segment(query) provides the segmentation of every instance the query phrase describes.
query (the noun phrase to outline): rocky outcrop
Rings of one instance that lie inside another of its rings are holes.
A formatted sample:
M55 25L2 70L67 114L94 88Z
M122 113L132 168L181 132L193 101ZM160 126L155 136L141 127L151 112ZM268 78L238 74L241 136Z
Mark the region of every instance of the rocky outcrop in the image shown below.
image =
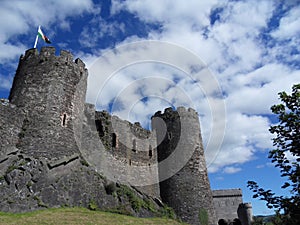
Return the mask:
M22 154L16 153L7 157L7 159L1 162L0 181L0 189L1 195L0 207L1 211L12 212L23 212L46 208L72 206L86 207L92 209L99 209L122 213L135 216L144 217L160 216L166 213L162 204L158 199L152 198L131 187L113 182L108 180L95 171L79 156L75 156L52 164L46 161L23 156Z

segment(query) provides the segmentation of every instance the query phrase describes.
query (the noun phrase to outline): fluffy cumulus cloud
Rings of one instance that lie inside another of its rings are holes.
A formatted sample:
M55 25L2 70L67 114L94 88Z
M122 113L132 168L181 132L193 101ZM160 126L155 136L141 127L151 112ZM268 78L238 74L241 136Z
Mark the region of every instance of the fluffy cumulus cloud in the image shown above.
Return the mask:
M226 167L225 167L223 171L224 173L231 174L236 173L242 170L241 169L241 168L230 166Z
M146 1L132 0L122 1L115 0L110 11L114 14L126 9L136 15L143 21L160 24L161 29L149 32L148 38L171 42L179 45L194 53L206 63L217 78L224 95L223 96L226 107L226 128L223 134L215 135L220 139L224 138L222 146L218 149L208 148L206 154L210 172L214 172L224 168L223 173L233 173L241 171L240 167L229 167L234 164L241 164L254 159L256 151L272 148L271 137L268 131L270 121L266 115L270 114L270 106L278 102L277 92L284 90L289 90L292 84L299 82L299 71L294 65L299 58L299 18L298 18L300 7L291 3L282 4L271 1L189 1L188 3L180 1ZM210 104L205 104L205 99L213 98L215 102L219 100L198 90L193 94L194 84L187 81L187 75L176 80L176 84L185 84L185 91L192 100L196 109L200 113L201 126L205 144L209 143L212 133L220 131L212 129L212 123L222 123L212 120ZM170 87L166 92L167 86L162 82L156 86L168 100L168 94L175 95ZM139 106L140 110L148 108L147 103L140 102ZM182 103L177 99L171 104L177 106ZM167 72L172 74L171 70ZM285 60L281 60L284 56Z
M38 24L48 28L51 26L56 28L54 29L70 30L70 18L73 18L87 12L94 13L95 9L91 0L83 1L72 0L58 1L53 0L49 1L27 0L19 0L9 1L5 0L0 2L0 16L1 14L0 28L1 32L0 37L0 73L4 75L0 75L0 91L8 91L12 84L12 76L16 73L14 69L17 63L18 57L27 49L32 48L36 35ZM51 38L54 33L48 30L47 35Z
M288 12L286 16L281 19L279 25L278 29L271 33L272 36L281 39L291 38L295 38L299 37L300 30L299 26L300 22L299 14L300 14L300 6L293 8Z
M0 13L5 20L0 20L0 62L9 64L27 48L31 47L33 41L21 40L20 36L32 34L34 40L36 26L41 24L63 32L73 30L72 36L76 36L76 47L62 42L59 46L67 46L85 61L89 69L87 101L96 104L97 108L110 110L114 114L133 122L140 121L143 126L149 127L149 120L152 114L167 107L176 107L180 106L191 107L198 110L209 172L223 171L225 173L235 173L242 170L242 164L254 159L256 153L272 147L271 137L268 131L271 121L269 120L270 106L278 102L277 92L290 90L292 84L299 82L300 72L300 30L299 19L300 7L294 0L286 1L253 0L233 1L214 0L210 1L191 0L187 1L175 0L112 0L105 12L105 4L96 5L91 0L87 1L66 0L62 1L16 1L1 1ZM0 70L0 89L8 89L11 82L11 74L4 76L4 72ZM72 26L76 18L77 26Z
M83 1L70 0L60 1L51 0L53 1L23 0L18 0L14 1L1 1L0 13L3 19L0 22L1 35L0 36L0 48L1 46L0 60L8 60L20 55L20 49L24 50L29 47L25 45L26 41L19 42L16 36L28 33L34 31L33 38L34 39L36 30L38 25L48 26L54 22L58 25L62 25L63 28L68 28L68 23L66 19L67 17L71 17L82 14L84 12L93 10L92 6L93 4L91 0Z
M4 76L0 74L0 90L2 89L7 90L11 88L11 84L13 79L11 76L7 77L8 76Z

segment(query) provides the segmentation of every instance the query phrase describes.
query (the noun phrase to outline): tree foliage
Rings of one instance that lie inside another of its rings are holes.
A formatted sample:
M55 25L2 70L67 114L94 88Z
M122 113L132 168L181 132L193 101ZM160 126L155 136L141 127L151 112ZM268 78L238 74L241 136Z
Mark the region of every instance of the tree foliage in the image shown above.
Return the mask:
M286 224L293 225L300 224L300 198L299 194L300 190L300 143L300 84L295 84L292 88L292 92L290 95L285 92L280 92L278 95L282 103L271 106L271 111L278 116L279 124L270 127L269 131L274 134L273 143L274 149L269 152L269 157L274 165L280 169L281 176L287 179L281 187L290 191L290 196L279 196L270 190L266 190L262 188L254 181L248 181L248 186L254 193L253 198L258 198L265 201L268 208L273 208L277 210L277 218L276 224ZM284 212L282 215L278 213L280 211Z

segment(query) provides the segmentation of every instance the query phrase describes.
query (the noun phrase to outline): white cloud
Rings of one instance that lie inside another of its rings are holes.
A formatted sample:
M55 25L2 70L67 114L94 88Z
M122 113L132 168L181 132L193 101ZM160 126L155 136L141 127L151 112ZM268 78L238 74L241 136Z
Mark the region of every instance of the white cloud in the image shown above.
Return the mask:
M257 169L261 169L265 168L266 165L261 164L256 166Z
M285 153L285 158L291 162L289 163L297 163L297 159L300 158L298 156L294 155L289 151L288 151L286 152Z
M13 77L9 76L10 77L4 76L0 74L0 91L1 89L4 90L9 90L11 88Z
M0 28L1 32L0 37L0 41L1 51L0 60L5 60L14 58L24 52L24 49L29 47L24 48L24 44L13 44L9 43L13 37L30 32L35 33L38 25L47 26L54 22L61 25L62 28L69 29L67 18L72 16L79 15L86 11L93 12L93 4L91 0L85 1L70 0L60 1L49 1L27 0L17 0L13 1L2 1L1 4L0 13L3 19L0 22Z
M220 149L213 149L205 152L208 169L209 172L217 172L220 168L234 164L241 164L255 159L255 152L260 149L262 150L269 149L273 146L271 141L272 135L268 131L270 124L267 118L262 116L254 115L246 115L241 113L236 111L227 111L226 122L225 136L224 137L223 143ZM202 133L204 138L204 142L208 141L207 140L207 133L210 131L206 129L211 125L208 123L204 119L200 120L205 122L202 125L204 132Z
M223 173L229 174L233 174L241 171L241 168L231 166L227 166L229 167L225 167L223 170Z
M120 1L116 0L111 2L113 2L112 13L116 13L121 10L125 9L138 15L140 19L149 22L163 22L164 25L181 23L181 21L196 22L198 24L207 25L209 24L208 15L210 11L210 8L218 2L217 0L207 1L203 1L191 0L187 3L179 0L168 0L164 1L154 0L144 0L142 1L138 0Z
M2 49L2 51L0 51L0 57L1 63L10 63L10 61L15 59L20 56L20 55L26 48L27 47L20 43L10 44L9 42L8 44L2 43L0 43L0 49Z
M147 38L167 42L193 54L207 64L213 75L213 84L207 80L207 71L192 74L193 59L185 54L178 55L173 49L163 49L159 46L151 49L145 55L145 48L125 48L126 44L144 40L136 36L130 36L121 43L117 43L118 50L107 56L105 51L96 52L98 54L77 53L86 63L90 72L87 98L88 102L97 103L98 107L105 108L116 99L114 113L125 119L132 121L140 121L145 127L149 122L149 117L155 112L169 106L191 106L199 112L209 171L213 172L223 169L228 172L239 172L236 166L255 158L256 151L271 147L268 118L261 115L270 113L269 107L278 102L277 92L290 89L292 84L299 82L300 71L291 66L290 62L299 62L299 54L290 54L300 50L299 35L299 6L286 8L287 12L280 20L279 27L266 35L271 38L268 43L263 42L262 35L266 30L276 6L273 1L223 1L219 0L207 1L191 0L187 2L178 0L126 0L112 0L111 13L116 14L123 10L133 13L143 22L160 24L160 30L150 30ZM74 0L58 1L23 1L6 1L1 3L0 14L8 21L0 20L0 60L5 63L19 56L28 46L10 41L13 36L32 32L40 24L46 26L56 23L63 30L69 30L71 23L70 18L87 12L94 15L94 20L81 32L80 43L86 47L98 46L97 39L106 36L114 38L118 31L124 31L125 27L120 21L107 21L100 17L100 7L93 5L92 1L78 1ZM215 94L215 84L219 85L225 93L225 101ZM210 15L216 8L220 9L219 18L211 25ZM2 76L0 80L3 89L8 87L10 80ZM172 63L167 64L162 63L167 54ZM100 54L104 60L97 66L97 59ZM222 140L224 136L222 148L218 148L217 142ZM148 63L149 58L156 58L156 63ZM224 110L222 104L226 104L226 118ZM220 116L213 118L212 111ZM224 122L226 122L225 137L223 128ZM133 59L139 62L132 64ZM107 80L107 74L112 76ZM143 97L149 97L145 102ZM185 65L180 68L176 65ZM96 35L92 39L91 34Z
M227 92L228 96L226 99L227 104L227 108L229 112L239 111L243 113L250 114L271 114L270 107L278 102L278 97L277 93L284 90L289 90L292 84L299 82L300 71L295 71L291 70L288 66L279 64L267 64L262 67L255 70L249 73L241 74L237 74L229 80L222 82L224 90Z
M300 11L300 6L298 6L293 8L287 13L287 15L286 16L281 18L280 23L278 29L277 29L271 33L272 36L276 38L283 39L294 37L296 38L297 36L299 39L300 31L300 17L299 19Z
M121 23L115 21L113 22L108 22L101 18L102 17L98 18L98 17L91 20L88 25L84 27L83 31L81 32L79 41L82 46L92 48L96 47L99 43L98 43L100 38L107 37L112 38L116 38L119 31L124 32L125 30L125 24L121 22Z
M276 5L273 1L240 1L236 2L210 1L189 1L188 3L179 1L144 1L134 0L122 1L114 0L111 11L114 15L123 10L127 10L136 15L140 19L149 23L159 23L162 29L149 31L148 39L160 40L177 44L195 54L208 64L226 95L226 127L224 141L221 149L212 144L205 152L211 173L225 167L229 171L238 172L239 168L227 166L234 164L240 164L255 159L255 151L272 148L271 137L268 130L270 124L267 118L260 114L270 114L270 106L277 103L277 92L284 90L289 90L292 84L298 82L299 72L284 63L278 63L278 56L283 55L282 51L285 47L287 59L293 57L295 61L297 56L290 56L290 48L298 43L292 36L298 32L296 26L298 19L295 15L298 9L292 9L280 23L279 31L273 33L273 37L283 31L283 27L287 22L292 23L290 27L284 28L290 30L285 35L292 39L288 44L288 51L285 45L269 47L262 42L261 35L266 29L273 15ZM210 99L210 103L220 100L201 90L202 81L192 83L182 77L176 80L178 86L185 91L194 104L195 109L199 112L200 116L203 139L206 147L211 137L212 126L221 127L224 121L217 121L211 115L211 108L207 101ZM139 119L138 112L143 115L143 111L151 110L150 104L156 104L156 109L165 105L151 99L148 103L142 102L134 103L133 107L136 111L133 117ZM166 102L181 104L179 97L173 102L172 97L176 96L176 88L165 90L165 86L161 91ZM210 23L210 13L217 8L220 8L219 18L212 26ZM124 105L129 104L131 98L141 98L137 93L131 89L132 93L128 93L128 99L123 99ZM215 137L222 139L224 134L222 129L214 129ZM140 74L146 71L155 72L147 66L139 70ZM151 83L142 85L145 91L153 87ZM122 43L127 43L137 39L130 37ZM127 85L119 79L119 85ZM162 83L157 85L157 91L161 87ZM174 77L167 76L171 81ZM124 111L123 116L129 116Z

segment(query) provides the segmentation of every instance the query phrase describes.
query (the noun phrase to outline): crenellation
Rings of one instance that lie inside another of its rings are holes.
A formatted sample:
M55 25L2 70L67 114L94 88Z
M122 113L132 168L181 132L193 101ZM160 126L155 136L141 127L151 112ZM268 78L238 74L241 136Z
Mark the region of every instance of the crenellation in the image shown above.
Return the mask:
M251 225L253 220L252 209L252 204L248 202L249 203L240 203L237 210L238 217L239 217L243 225Z
M174 112L173 108L171 107L169 107L164 110L164 114L170 114Z
M125 196L116 198L112 193L118 194L112 190L108 190L106 184L111 184L116 187L122 185L134 186L133 191L149 201L156 199L160 208L162 201L174 209L180 219L191 224L200 224L199 214L204 210L208 215L210 225L217 223L213 203L222 204L220 200L230 197L239 203L242 195L241 190L216 191L213 196L208 178L198 114L194 109L182 107L174 108L170 107L165 109L163 113L158 110L151 119L152 131L144 129L139 122L131 123L105 111L95 111L95 105L85 103L88 72L83 61L79 59L73 60L73 55L68 51L62 49L57 57L55 47L43 47L39 52L36 48L28 49L20 59L8 100L0 100L0 177L5 175L7 181L0 183L0 191L5 198L17 204L11 204L5 200L0 200L0 210L13 211L26 211L41 208L35 198L52 207L56 207L67 204L71 206L88 206L90 200L95 200L103 209L116 208L123 204L131 204L123 200ZM26 201L13 193L18 192L27 196ZM8 174L8 168L17 168L22 164L22 170L17 169ZM103 177L104 171L109 173L111 180ZM143 215L138 212L134 211L132 215Z
M60 53L60 58L66 61L67 62L73 62L73 56L70 52L65 50L61 50ZM76 61L75 63L77 64Z
M187 111L185 107L177 107L177 111L180 113L183 113Z
M192 114L193 115L194 115L198 116L198 112L194 109L192 108L188 108L188 112Z
M55 56L56 50L54 47L42 47L40 52L39 55L41 56L48 57Z
M209 218L209 224L216 224L216 218L213 203L212 194L208 178L200 129L199 118L195 116L195 111L191 110L187 110L183 107L178 107L177 110L170 108L165 109L164 114L156 114L152 119L152 127L158 134L158 139L162 141L157 148L158 154L160 184L160 191L162 200L172 207L180 218L185 222L192 224L200 224L199 215L199 210L205 210ZM166 127L166 132L160 132L164 123ZM170 170L175 174L169 178L168 174ZM179 162L183 162L182 166L178 167ZM172 154L173 161L169 159ZM163 120L158 120L158 118Z
M79 67L80 68L84 71L86 71L85 63L79 58L75 59L75 65L76 63Z
M40 51L40 52L35 48L30 49L26 50L25 55L21 55L20 59L20 63L24 62L29 60L30 61L25 63L38 63L34 61L37 60L39 64L49 60L54 61L53 65L58 66L62 64L66 65L70 65L72 68L76 69L76 65L81 72L81 76L83 73L87 73L87 70L85 64L82 60L78 58L74 60L73 61L73 56L70 52L65 50L61 50L59 55L58 56L54 53L56 53L56 49L53 47L42 47Z
M43 47L38 55L36 49L27 50L24 58L20 63L14 79L9 98L10 102L26 111L31 124L26 133L20 142L19 146L26 154L50 158L57 158L74 154L79 151L78 147L74 141L67 145L64 142L74 140L74 127L80 128L79 122L83 116L87 77L87 72L82 73L81 68L73 61L68 64L64 63L74 58L68 51L61 51L61 56L55 56L55 48L51 47ZM48 143L48 151L43 150L45 143ZM51 137L52 133L56 133L55 137Z
M228 221L232 221L236 218L238 218L238 214L237 211L239 207L239 205L243 202L242 195L242 190L240 189L225 189L221 190L213 190L213 197L214 205L215 207L218 220L220 219L224 219Z
M24 57L21 57L23 61L24 60L28 59L32 56L38 56L39 54L38 50L35 48L31 48L33 49L29 49L25 51L25 55L24 56L22 55Z

